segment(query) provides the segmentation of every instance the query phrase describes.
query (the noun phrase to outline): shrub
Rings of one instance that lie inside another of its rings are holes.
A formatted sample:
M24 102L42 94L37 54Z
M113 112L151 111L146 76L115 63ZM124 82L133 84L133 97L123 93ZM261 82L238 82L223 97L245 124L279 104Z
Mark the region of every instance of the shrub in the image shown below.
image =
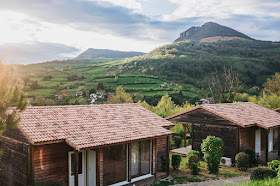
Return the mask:
M191 150L187 153L187 157L188 156L193 154L198 156L199 159L200 157L200 152L195 150Z
M262 168L256 168L256 169L252 171L250 178L252 180L262 180L268 178L275 178L277 176L277 172L274 170L268 168L264 168L260 167Z
M174 142L177 148L180 148L181 146L182 141L182 137L178 136L174 136Z
M199 171L199 167L198 169L199 163L199 157L195 154L191 154L187 156L187 163L186 163L188 167L191 171L193 175L197 175Z
M266 163L268 164L268 168L273 169L273 170L278 171L280 167L280 161L278 160L273 160L273 161Z
M250 159L249 155L243 152L241 152L237 154L235 158L236 162L236 166L239 170L244 171L246 171L249 167L249 163Z
M192 150L188 152L187 155L187 159L186 164L188 167L188 157L191 155L197 155L200 160L200 152L198 151Z
M205 161L207 164L208 171L211 173L218 173L220 161L223 154L223 143L222 139L214 136L209 136L205 139L204 139L202 144L201 145L201 151L203 152Z
M172 157L172 163L171 161L173 169L176 170L179 168L181 160L181 156L177 154L173 154Z
M252 167L254 163L256 163L255 153L252 149L248 149L244 152L249 155L249 166Z

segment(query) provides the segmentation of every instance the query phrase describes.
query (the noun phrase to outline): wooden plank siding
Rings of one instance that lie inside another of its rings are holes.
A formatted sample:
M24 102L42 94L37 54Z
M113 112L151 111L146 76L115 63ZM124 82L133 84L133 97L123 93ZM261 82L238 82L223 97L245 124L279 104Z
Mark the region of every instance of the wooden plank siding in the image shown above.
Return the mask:
M166 149L168 148L167 143L167 138L169 137L164 136L166 137L161 137L157 139L157 171L163 171L162 168L162 158L163 156L164 160L165 158L167 163L167 159L166 159L167 155L167 151ZM166 166L166 163L165 164Z
M213 125L197 124L193 124L193 136L192 149L200 151L201 149L202 140L206 138L208 136L215 136L220 138L223 140L224 146L223 152L223 156L232 158L234 161L235 156L238 152L237 146L238 141L236 140L237 138L237 127L231 126L221 126Z
M2 145L3 153L1 163L1 180L2 184L0 185L5 185L10 186L17 185L21 186L22 185L27 185L29 180L28 179L28 152L30 147L29 144L19 141L3 136L2 139Z
M26 185L32 181L27 178L30 174L30 165L28 164L28 160L30 153L30 144L26 138L21 132L19 129L15 128L16 129L8 129L3 133L2 137L1 144L3 151L3 153L1 161L1 185L5 185L10 186L17 185L21 186L22 185Z
M58 184L67 185L68 183L68 153L69 151L73 151L73 149L65 143L59 143L55 144L43 145L38 146L34 146L34 184L43 184L43 185L47 184L49 185L54 184Z
M240 128L240 151L244 151L248 149L251 149L255 151L255 133L256 127L249 127L247 128Z

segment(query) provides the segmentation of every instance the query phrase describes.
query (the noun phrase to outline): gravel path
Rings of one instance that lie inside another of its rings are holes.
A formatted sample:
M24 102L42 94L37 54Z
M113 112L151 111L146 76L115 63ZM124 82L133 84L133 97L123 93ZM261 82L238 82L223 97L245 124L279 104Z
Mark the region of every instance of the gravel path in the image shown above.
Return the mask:
M225 179L214 180L202 182L191 183L183 184L175 184L175 186L213 186L227 184L235 184L250 180L250 177L248 176L240 176L238 177L237 177Z

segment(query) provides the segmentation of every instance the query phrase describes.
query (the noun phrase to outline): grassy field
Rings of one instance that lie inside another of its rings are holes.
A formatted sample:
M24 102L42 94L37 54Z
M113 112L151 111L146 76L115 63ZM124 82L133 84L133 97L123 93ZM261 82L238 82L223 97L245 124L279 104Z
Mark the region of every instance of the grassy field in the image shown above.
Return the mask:
M25 92L28 97L43 96L53 99L54 95L67 93L70 96L74 97L76 91L85 91L87 95L91 88L97 88L98 83L102 82L107 90L114 91L118 86L122 86L129 94L139 93L143 96L151 96L168 94L177 93L182 90L183 95L193 98L199 94L199 91L194 87L190 86L183 89L176 84L172 84L172 82L165 81L157 77L144 75L137 71L133 72L122 72L121 67L125 62L125 60L110 61L110 59L103 59L104 61L98 58L98 60L90 62L89 61L76 63L70 62L69 63L63 62L59 62L36 64L24 66L18 66L18 70L21 77L26 80ZM38 87L34 88L31 87L33 82L37 82ZM160 84L165 84L169 87L162 88ZM68 79L72 76L76 76L76 79ZM46 79L49 75L52 78Z

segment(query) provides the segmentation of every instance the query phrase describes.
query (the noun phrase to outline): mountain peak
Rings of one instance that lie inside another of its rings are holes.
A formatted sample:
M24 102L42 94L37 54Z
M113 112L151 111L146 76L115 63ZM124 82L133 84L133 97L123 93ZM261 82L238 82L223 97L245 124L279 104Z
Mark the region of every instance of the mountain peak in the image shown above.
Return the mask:
M221 25L217 23L212 22L208 22L199 27L192 26L187 30L181 33L180 32L180 37L173 42L176 42L188 40L201 41L202 39L215 37L217 39L227 40L234 39L253 39L248 36L231 28Z
M146 54L141 52L127 51L121 51L106 49L101 49L89 48L78 56L77 58L97 58L101 57L108 58L122 58L138 56Z

